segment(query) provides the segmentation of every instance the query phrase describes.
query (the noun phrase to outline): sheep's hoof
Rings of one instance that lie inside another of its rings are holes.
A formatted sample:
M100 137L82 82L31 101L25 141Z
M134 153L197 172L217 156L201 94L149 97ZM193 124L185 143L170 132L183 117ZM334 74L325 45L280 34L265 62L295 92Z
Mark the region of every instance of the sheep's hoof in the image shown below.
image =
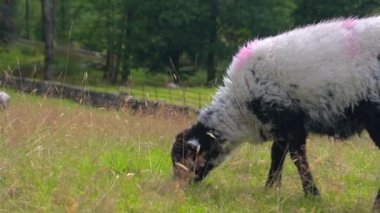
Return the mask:
M376 199L373 207L373 212L376 213L380 213L380 197Z
M269 176L265 185L265 187L269 189L272 188L280 188L281 186L281 175L277 175L279 174L275 175L271 175Z
M311 186L305 189L305 196L315 196L320 197L320 193L317 187L315 186Z
M266 188L269 189L276 188L280 188L281 186L281 181L275 180L277 181L268 181L265 185Z

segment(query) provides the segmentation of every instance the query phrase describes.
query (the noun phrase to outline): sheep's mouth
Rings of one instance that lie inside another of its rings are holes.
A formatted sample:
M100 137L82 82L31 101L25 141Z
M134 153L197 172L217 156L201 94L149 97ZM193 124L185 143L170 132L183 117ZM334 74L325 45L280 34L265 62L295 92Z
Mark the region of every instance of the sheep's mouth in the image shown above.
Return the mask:
M195 173L192 169L185 165L179 162L175 162L174 165L173 169L174 173L174 177L173 175L174 180L180 182L180 185L184 187L188 186L190 184L194 181Z
M183 164L182 163L176 162L175 165L175 167L177 167L184 170L188 172L190 172L190 169Z

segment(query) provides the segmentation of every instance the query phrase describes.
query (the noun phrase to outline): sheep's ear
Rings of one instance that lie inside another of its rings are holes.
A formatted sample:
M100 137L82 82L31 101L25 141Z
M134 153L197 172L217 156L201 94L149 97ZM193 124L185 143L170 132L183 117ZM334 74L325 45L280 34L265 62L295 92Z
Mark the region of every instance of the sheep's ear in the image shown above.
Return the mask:
M191 139L187 141L187 144L195 148L198 155L199 152L201 147L197 139Z

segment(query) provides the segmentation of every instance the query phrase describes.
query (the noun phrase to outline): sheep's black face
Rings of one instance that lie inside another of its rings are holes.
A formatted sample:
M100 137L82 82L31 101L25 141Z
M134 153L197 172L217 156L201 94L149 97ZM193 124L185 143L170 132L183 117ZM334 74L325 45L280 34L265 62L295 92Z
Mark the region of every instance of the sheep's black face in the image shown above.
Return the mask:
M184 184L201 181L215 166L215 161L216 163L222 152L221 140L218 139L214 131L209 129L198 123L189 129L183 131L177 135L171 152L173 164L174 177L179 180Z

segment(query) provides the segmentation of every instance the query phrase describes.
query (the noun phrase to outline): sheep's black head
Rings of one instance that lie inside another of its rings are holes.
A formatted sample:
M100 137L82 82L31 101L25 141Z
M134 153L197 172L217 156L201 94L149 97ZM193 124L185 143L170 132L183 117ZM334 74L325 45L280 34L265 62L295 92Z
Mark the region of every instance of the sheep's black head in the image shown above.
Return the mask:
M210 129L199 123L183 131L177 135L173 145L171 154L173 165L174 177L179 180L184 184L201 181L218 163L220 157L222 157L223 149L221 144L223 141L219 137L215 130Z

